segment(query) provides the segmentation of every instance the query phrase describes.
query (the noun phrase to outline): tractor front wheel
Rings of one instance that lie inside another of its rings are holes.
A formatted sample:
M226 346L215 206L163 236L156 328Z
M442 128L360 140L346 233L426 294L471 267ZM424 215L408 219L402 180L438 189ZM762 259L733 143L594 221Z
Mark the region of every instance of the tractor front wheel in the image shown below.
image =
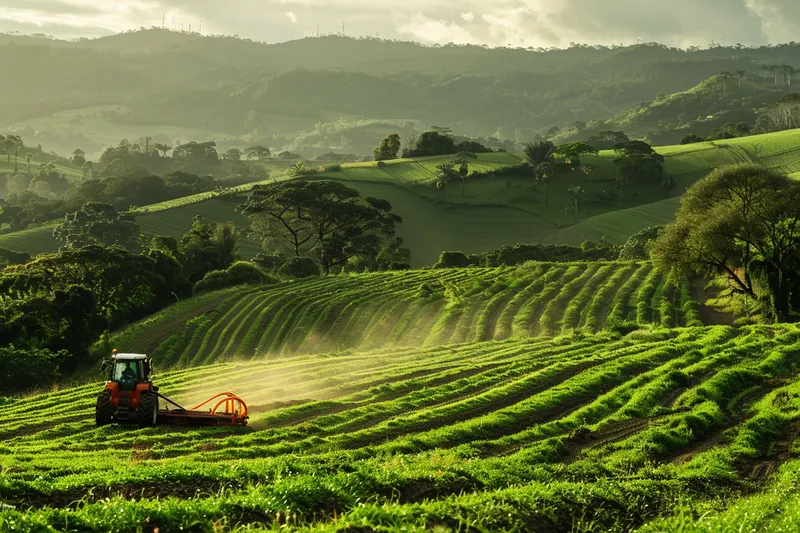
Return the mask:
M137 418L140 427L148 427L156 425L158 412L158 396L149 392L142 392L140 398L140 404L137 410Z
M96 425L101 426L109 424L113 421L114 409L113 405L111 403L111 398L112 394L110 390L103 390L98 396L96 403Z

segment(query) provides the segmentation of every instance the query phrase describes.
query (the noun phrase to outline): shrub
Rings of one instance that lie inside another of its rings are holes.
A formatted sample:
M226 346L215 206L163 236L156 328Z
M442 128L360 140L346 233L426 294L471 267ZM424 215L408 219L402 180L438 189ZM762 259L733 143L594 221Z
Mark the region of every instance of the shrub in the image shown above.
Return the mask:
M252 262L254 263L263 270L270 273L274 273L286 262L286 258L279 253L269 254L262 252L253 257Z
M376 167L382 168L386 166L386 163L383 161L377 161L376 165L378 166Z
M61 365L70 355L64 350L55 353L46 349L18 349L12 344L0 348L0 390L10 392L20 392L30 388L50 384L60 376L59 369Z
M621 248L619 255L619 259L623 261L642 260L647 260L650 256L650 249L653 243L664 230L664 226L651 226L631 236Z
M443 251L438 261L434 266L434 268L457 268L470 266L471 264L467 256L463 252L457 251Z
M209 272L199 281L193 286L193 294L197 294L205 292L243 284L250 284L255 285L276 283L278 280L264 272L254 263L241 261L231 265L228 269Z
M295 257L284 263L278 270L278 274L285 277L297 279L320 275L320 268L312 259Z
M336 172L341 171L342 167L341 164L329 164L331 165L326 165L321 168L322 172Z

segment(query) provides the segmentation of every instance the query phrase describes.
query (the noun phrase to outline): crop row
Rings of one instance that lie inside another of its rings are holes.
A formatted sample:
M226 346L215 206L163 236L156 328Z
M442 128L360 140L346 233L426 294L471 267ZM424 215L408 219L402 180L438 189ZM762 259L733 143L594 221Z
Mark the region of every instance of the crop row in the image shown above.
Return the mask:
M0 420L0 503L17 508L0 510L0 530L37 531L68 529L87 531L137 531L147 527L201 531L228 530L252 524L301 530L348 531L347 527L413 529L473 527L477 530L593 530L628 531L653 521L653 531L704 530L712 515L723 525L746 519L759 526L797 518L768 498L759 499L759 514L748 516L735 497L775 483L780 502L792 502L793 442L798 434L800 329L794 326L763 326L746 328L710 327L641 331L623 337L610 333L471 342L444 346L390 348L309 356L282 356L249 362L234 362L166 372L156 378L162 392L181 401L197 400L219 389L232 390L248 400L252 418L247 428L94 427L92 402L100 387L97 383L7 402ZM604 265L572 273L572 279L614 280ZM703 520L672 515L675 509L716 509ZM656 280L649 302L668 299ZM638 298L627 297L631 315L637 312ZM509 302L525 291L518 285ZM451 271L451 284L462 272ZM718 511L728 501L731 511Z
M395 346L431 346L575 332L592 333L608 328L700 325L697 310L687 287L675 287L648 264L633 263L567 264L534 263L517 268L428 270L333 276L236 292L205 313L193 316L180 325L173 318L167 326L151 319L148 327L163 334L147 336L155 360L166 366L186 366L258 356L276 357L300 353L323 353L355 348L363 350ZM126 342L127 337L119 336L119 342Z

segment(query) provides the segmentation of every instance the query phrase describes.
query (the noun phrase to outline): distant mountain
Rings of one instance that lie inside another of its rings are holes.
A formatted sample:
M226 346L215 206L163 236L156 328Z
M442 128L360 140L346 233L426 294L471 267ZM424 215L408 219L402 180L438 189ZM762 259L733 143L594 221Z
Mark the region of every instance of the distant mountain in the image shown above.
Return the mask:
M0 62L11 76L0 88L0 131L11 128L24 135L66 146L85 137L89 143L101 123L107 133L93 142L104 143L109 135L139 136L145 131L183 141L191 138L261 136L265 141L312 130L316 124L344 120L412 121L421 125L447 125L458 133L526 141L557 126L564 131L571 122L613 118L637 131L647 130L648 116L635 111L659 102L658 96L686 91L720 72L743 70L755 76L759 64L800 65L800 45L754 48L721 48L686 51L653 44L614 48L581 46L546 51L454 45L429 47L414 43L327 36L271 45L230 37L211 37L160 30L147 30L73 42L0 34ZM95 120L63 119L63 113L99 105L117 108ZM61 114L50 129L49 116Z

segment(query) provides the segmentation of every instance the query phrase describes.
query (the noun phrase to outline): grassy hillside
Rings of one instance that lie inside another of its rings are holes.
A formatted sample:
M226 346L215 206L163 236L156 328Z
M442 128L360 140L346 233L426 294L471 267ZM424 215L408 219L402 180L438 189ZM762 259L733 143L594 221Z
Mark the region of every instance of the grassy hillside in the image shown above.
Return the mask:
M687 287L675 288L647 263L533 263L514 268L452 269L334 276L239 291L207 310L203 299L195 308L189 301L178 307L184 323L174 318L177 311L166 311L162 318L148 320L146 342L138 338L139 324L131 327L98 348L100 354L117 345L152 353L162 365L194 366L261 354L275 357L303 353L314 353L355 349L374 349L392 346L426 346L578 332L593 333L611 325L676 327L701 324L698 312ZM201 309L203 314L187 315L190 309Z
M621 338L606 335L495 341L425 348L403 348L302 357L270 358L169 372L157 376L162 393L187 404L221 390L234 390L249 403L251 420L247 428L94 427L94 402L100 383L5 402L1 426L0 530L9 531L230 531L256 527L315 532L392 531L635 531L792 531L800 527L795 486L799 465L792 442L798 437L800 330L793 325L749 328L705 327L643 333Z
M335 179L357 189L364 195L388 199L404 221L397 230L412 250L414 267L433 264L442 250L461 250L467 253L483 252L519 242L528 243L580 244L585 240L598 241L601 237L618 244L645 227L670 222L678 205L677 197L690 185L718 166L748 162L759 163L792 175L800 172L800 129L783 132L704 143L658 147L657 151L665 156L665 170L675 178L677 187L666 196L659 184L644 184L624 188L619 199L613 183L618 175L614 151L603 151L597 156L584 157L584 162L596 164L600 170L591 177L580 174L557 174L547 189L547 205L543 187L535 184L529 175L516 175L468 180L463 188L458 180L439 190L432 186L436 173L435 166L452 158L444 156L390 161L379 167L376 162L344 164L340 171L314 174L307 179ZM248 221L234 211L253 184L236 187L241 196L220 197L207 193L141 208L137 217L144 233L180 236L190 227L193 217L198 214L215 221L232 221L242 228L248 227ZM32 253L44 253L58 250L51 226L0 235L0 247ZM493 153L481 155L470 163L472 170L485 171L521 163L520 154ZM574 184L579 184L594 201L590 207L577 215L567 212L568 190ZM260 244L243 239L242 255L247 258L259 252ZM604 192L611 198L601 201L597 195Z

